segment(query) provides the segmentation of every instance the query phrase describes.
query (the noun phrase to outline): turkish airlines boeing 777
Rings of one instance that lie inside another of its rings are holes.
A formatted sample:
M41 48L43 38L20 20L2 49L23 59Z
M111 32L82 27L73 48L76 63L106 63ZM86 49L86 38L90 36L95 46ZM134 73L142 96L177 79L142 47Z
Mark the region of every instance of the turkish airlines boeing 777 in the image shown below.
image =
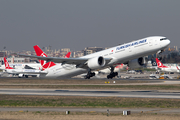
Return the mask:
M57 64L49 68L44 70L48 73L40 76L41 77L52 77L56 78L61 77L71 77L87 72L87 75L84 77L88 79L91 77L95 75L96 74L91 72L91 71L99 69L103 69L109 67L111 67L111 73L106 77L111 78L112 78L118 75L114 71L114 65L120 63L128 63L132 66L135 66L142 65L142 57L144 56L162 52L170 43L170 39L169 41L166 37L158 36L152 36L154 37L149 37L138 40L128 43L127 43L117 46L104 50L91 54L78 58L69 58L49 57L36 56L26 55L19 55L22 56L36 58L40 59L41 60L49 61L57 63L61 63L62 64Z

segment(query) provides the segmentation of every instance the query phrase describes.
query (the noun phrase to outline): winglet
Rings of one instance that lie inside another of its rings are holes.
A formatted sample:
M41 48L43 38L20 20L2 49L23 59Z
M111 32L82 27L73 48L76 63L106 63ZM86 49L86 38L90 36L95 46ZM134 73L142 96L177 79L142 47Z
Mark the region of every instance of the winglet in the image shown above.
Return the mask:
M5 57L4 58L5 69L15 69L11 67L10 67L8 62L7 61Z

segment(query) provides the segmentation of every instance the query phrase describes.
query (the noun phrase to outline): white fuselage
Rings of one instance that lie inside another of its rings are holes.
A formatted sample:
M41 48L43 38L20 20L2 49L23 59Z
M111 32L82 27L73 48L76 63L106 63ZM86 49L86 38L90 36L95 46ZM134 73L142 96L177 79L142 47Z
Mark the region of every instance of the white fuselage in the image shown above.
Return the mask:
M161 41L160 39L162 38L161 36L158 36L154 37L150 37L138 40L128 43L110 48L105 50L88 55L81 57L82 58L93 58L99 56L101 56L105 58L111 58L113 59L102 68L103 69L107 67L107 66L111 66L118 63L123 63L128 61L131 60L148 55L156 53L160 50L164 50L170 43L170 41L169 40L165 40ZM76 65L71 65L67 64L61 65L62 64L58 64L46 70L44 70L48 73L45 75L40 75L40 77L52 77L56 78L61 77L70 77L74 76L87 72L87 69L83 68L76 68Z
M25 69L25 67L26 65L32 68L37 69L41 69L42 68L40 63L21 63L23 64L17 63L11 63L13 64L9 64L9 66L15 69ZM5 69L5 65L0 65L0 69L3 70Z
M179 73L180 71L178 66L174 67L176 66L169 66L166 68L159 68L157 69L163 72L172 72Z
M10 74L38 74L43 73L43 71L39 70L31 69L6 69L5 71ZM44 72L44 73L45 73L46 72Z

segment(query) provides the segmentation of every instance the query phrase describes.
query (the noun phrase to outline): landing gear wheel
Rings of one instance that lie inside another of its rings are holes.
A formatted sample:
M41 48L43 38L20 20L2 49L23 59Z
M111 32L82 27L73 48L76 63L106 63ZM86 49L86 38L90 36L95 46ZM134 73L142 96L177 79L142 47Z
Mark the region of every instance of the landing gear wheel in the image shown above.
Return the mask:
M112 79L112 75L107 75L107 79Z
M114 67L112 65L110 69L111 71L111 72L108 76L107 74L107 79L111 79L116 76L118 76L118 72L114 72Z
M118 72L114 72L110 73L108 76L107 74L107 79L111 79L116 76L118 76Z
M84 78L86 79L90 79L91 77L95 76L95 73L93 72L91 72L90 68L87 74Z
M86 79L90 79L90 76L89 75L85 75L84 78Z

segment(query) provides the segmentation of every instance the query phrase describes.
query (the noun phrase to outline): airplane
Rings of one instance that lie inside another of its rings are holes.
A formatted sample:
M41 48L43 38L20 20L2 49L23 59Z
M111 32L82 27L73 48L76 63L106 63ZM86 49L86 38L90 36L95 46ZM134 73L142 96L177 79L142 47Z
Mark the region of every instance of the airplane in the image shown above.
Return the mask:
M76 58L69 58L49 57L35 56L29 55L25 55L19 54L19 56L37 58L41 60L49 61L57 63L61 63L48 68L48 69L43 70L47 72L48 73L43 76L40 77L44 77L58 78L63 77L71 77L82 74L86 72L87 72L87 74L84 79L89 79L95 75L95 73L90 71L94 71L98 69L104 69L110 67L111 71L109 75L107 75L107 79L111 79L116 76L117 76L117 74L114 70L114 65L116 64L123 63L127 63L129 67L144 66L143 57L144 56L156 53L160 54L170 43L170 40L165 37L161 36L152 36L127 43L120 45L104 50L94 53L82 57Z
M36 46L33 46L37 56L40 56L47 57L47 54L46 56L45 51L44 53L38 45L34 45ZM127 65L121 64L116 64L118 65L113 65L115 66L114 71L115 72L119 72L121 68L122 69L127 69ZM97 71L94 71L96 75L101 74L108 74L112 71L108 68L100 70ZM71 53L72 52L68 52L66 56L65 57L65 58L69 58ZM39 60L39 61L43 67L44 61L43 60ZM56 63L51 62L48 64L53 64L51 65L46 65L49 67L53 65ZM82 77L86 76L86 74L81 74ZM45 67L45 65L43 68L43 70L47 68L48 67L44 68Z
M40 69L38 70L42 69L42 62L44 64L46 63L41 61L43 60L39 60L40 63L36 62L38 63L10 63L9 66L15 69ZM0 70L5 70L5 64L1 65L0 66ZM67 52L67 56L66 54L65 58L69 58L71 53L70 51L68 54ZM46 54L44 55L42 53L42 56L47 56Z
M44 70L51 67L56 65L56 63L50 61L50 62L45 61L43 60L39 60L40 63L42 67L42 70ZM35 51L37 56L48 57L46 53L42 51L40 47L37 45L33 46L33 47ZM71 52L68 52L65 56L64 58L69 58L71 54Z
M48 74L46 73L48 72L39 70L31 69L15 69L9 66L9 64L4 56L5 69L5 73L6 72L9 74L18 75L20 77L24 77L28 78L28 76L36 75L41 74Z
M158 58L156 58L156 61L158 70L165 72L171 72L180 73L180 70L178 66L164 66Z
M9 66L15 69L41 69L41 64L39 63L10 63ZM4 70L5 68L5 64L1 65L0 66L0 70Z
M33 76L35 74L42 75L43 73L43 75L47 73L43 71L41 71L46 69L48 69L46 68L51 67L55 65L57 65L53 62L49 62L47 63L43 60L39 60L40 64L41 62L42 69L42 70L33 69L15 69L11 67L10 66L5 57L4 58L5 68L5 72L9 73L10 74L18 74L19 78L20 77L26 76L24 77L28 78L28 76ZM37 47L39 46L34 46L34 47L36 50L37 55L42 56L46 56L47 58L47 55L43 52L40 51L43 51L39 48ZM64 58L69 58L71 53L72 52L68 52ZM37 54L39 53L42 52L40 53L42 54Z

